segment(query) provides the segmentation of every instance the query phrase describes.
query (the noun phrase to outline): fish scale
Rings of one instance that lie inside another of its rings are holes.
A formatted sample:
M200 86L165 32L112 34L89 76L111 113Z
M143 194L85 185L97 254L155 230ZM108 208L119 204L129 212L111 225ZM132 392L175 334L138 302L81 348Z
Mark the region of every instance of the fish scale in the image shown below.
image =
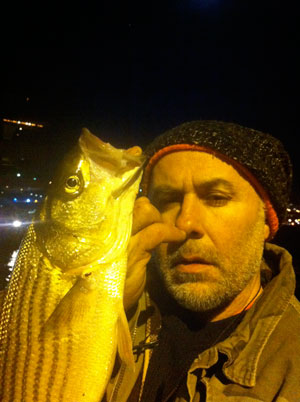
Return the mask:
M41 383L41 372L56 361L52 357L54 342L49 340L46 345L37 340L41 328L61 298L60 291L57 295L57 286L58 278L51 272L47 272L47 267L43 260L42 253L36 252L38 247L33 247L34 241L34 229L32 225L24 242L14 270L12 279L13 285L9 290L7 297L10 303L5 303L2 318L9 329L7 336L4 340L6 346L1 376L2 382L3 395L1 401L29 401L41 400L39 388L50 380L50 374L54 373L53 369L49 371L49 375L44 376ZM15 300L16 288L14 282L18 283L18 290L20 297ZM65 294L73 283L65 283ZM24 260L30 260L30 264L24 264ZM65 360L60 358L61 364ZM31 355L34 350L36 355ZM10 323L16 323L13 327Z
M64 162L62 171L54 181L54 189L50 191L22 242L5 297L0 319L0 401L8 402L99 402L102 398L109 380L118 348L120 356L128 365L133 363L130 334L123 307L123 293L127 264L127 247L131 230L132 212L141 174L141 158L132 157L124 151L117 150L85 130L79 141L80 146ZM74 193L72 187L64 187L66 182L76 184L82 186ZM77 210L78 222L73 221ZM101 157L105 158L105 164L101 165ZM94 207L89 208L87 201ZM121 164L118 158L124 158Z

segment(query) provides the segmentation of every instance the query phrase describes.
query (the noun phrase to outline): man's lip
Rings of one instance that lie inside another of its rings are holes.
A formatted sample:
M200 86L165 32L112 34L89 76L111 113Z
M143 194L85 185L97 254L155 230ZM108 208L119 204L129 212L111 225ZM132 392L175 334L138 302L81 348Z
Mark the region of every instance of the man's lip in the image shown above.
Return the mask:
M199 256L194 255L192 256L183 256L175 261L174 264L174 265L187 264L196 264L209 265L213 265L212 263L206 260Z
M175 266L174 268L178 271L188 273L199 273L207 270L211 270L212 268L212 264L195 261L196 262L182 262L176 265Z

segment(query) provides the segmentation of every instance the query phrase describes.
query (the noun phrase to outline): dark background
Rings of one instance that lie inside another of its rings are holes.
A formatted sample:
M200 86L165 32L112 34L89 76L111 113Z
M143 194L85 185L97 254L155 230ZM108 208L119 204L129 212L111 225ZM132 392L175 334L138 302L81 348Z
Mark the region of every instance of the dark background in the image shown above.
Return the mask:
M27 5L22 9L14 5L2 15L1 100L1 117L42 123L46 127L39 133L39 142L47 151L35 154L37 166L50 176L55 165L78 138L82 127L88 127L94 134L118 147L144 146L159 133L185 121L197 119L214 119L234 122L270 133L282 140L293 161L295 173L292 200L296 204L300 203L299 179L300 175L298 119L299 101L299 13L296 1L198 0L155 1L99 2L94 6L77 2L67 6ZM285 227L286 232L278 242L297 252L296 228Z
M30 118L45 124L48 133L43 135L55 151L48 157L58 159L78 137L81 127L85 126L100 137L117 146L144 145L163 130L186 121L196 119L217 119L235 122L268 132L282 139L293 160L298 181L300 167L298 155L299 61L299 14L296 2L285 1L209 0L173 0L144 2L98 2L97 6L74 4L68 8L38 9L18 9L13 16L8 12L3 20L9 25L2 40L5 47L2 53L2 115L9 118ZM295 183L295 193L300 191Z

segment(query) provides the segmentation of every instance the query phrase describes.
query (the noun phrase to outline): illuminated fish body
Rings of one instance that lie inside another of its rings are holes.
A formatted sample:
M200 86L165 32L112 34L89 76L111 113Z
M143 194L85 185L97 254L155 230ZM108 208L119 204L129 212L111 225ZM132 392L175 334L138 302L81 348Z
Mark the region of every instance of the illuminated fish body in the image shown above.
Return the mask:
M133 364L131 338L123 306L123 291L127 261L127 247L131 231L133 205L137 194L142 168L142 157L134 154L139 152L119 150L95 137L85 129L76 148L65 158L52 184L41 208L23 240L3 304L0 325L0 401L5 402L100 402L111 374L117 349L122 360L129 365Z

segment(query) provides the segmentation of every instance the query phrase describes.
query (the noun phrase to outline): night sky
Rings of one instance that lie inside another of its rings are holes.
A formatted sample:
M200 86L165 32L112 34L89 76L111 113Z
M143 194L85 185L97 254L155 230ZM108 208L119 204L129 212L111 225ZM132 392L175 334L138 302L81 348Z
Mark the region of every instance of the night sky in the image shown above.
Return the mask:
M96 9L83 9L80 3L67 10L44 11L43 17L24 22L21 28L16 22L11 30L18 35L16 39L9 38L2 62L2 87L3 117L37 121L46 125L45 142L51 142L49 158L55 158L68 147L78 138L81 127L85 126L100 137L116 146L127 147L137 144L143 147L157 134L182 122L197 119L215 119L234 122L268 132L280 138L291 155L295 168L295 192L299 191L300 170L298 136L299 84L299 13L294 2L287 1L203 0L172 0L174 1L123 2L122 9L116 1L105 7L99 3Z

